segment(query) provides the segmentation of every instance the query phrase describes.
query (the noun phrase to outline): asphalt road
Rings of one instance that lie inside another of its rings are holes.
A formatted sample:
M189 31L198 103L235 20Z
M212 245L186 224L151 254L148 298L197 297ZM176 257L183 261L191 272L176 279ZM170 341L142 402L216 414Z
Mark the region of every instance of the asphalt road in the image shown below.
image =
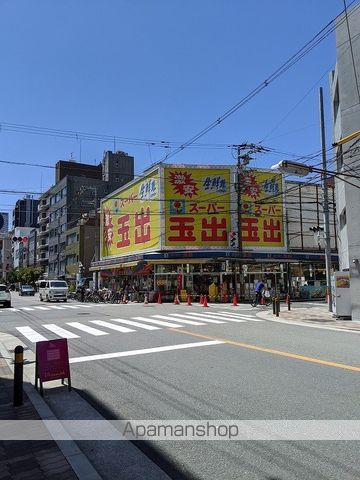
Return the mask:
M37 297L24 298L13 294L13 309L0 309L0 331L16 336L33 350L37 340L68 336L73 386L107 418L113 419L326 420L359 420L360 363L359 335L263 321L256 317L256 310L244 305L237 307L212 305L207 309L197 305L148 304L112 305L68 303L41 303ZM359 441L163 441L159 442L139 442L139 446L174 478L203 479L265 479L269 480L312 479L360 479ZM302 305L293 305L301 314Z

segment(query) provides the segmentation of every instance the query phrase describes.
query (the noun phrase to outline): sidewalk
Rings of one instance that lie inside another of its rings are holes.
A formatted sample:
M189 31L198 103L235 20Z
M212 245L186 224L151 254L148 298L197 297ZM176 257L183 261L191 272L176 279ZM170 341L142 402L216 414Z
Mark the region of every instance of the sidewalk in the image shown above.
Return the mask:
M6 441L0 439L0 480L77 480L78 478L58 447L55 441ZM13 375L4 358L0 356L0 420L39 420L41 419L24 391L23 406L17 407L13 407Z
M267 320L304 325L315 326L320 328L359 332L360 334L360 322L348 320L337 320L332 313L328 311L328 305L324 303L324 306L298 307L296 303L291 303L291 310L288 312L288 306L282 302L279 317L275 316L271 307L265 311L258 312L256 315Z

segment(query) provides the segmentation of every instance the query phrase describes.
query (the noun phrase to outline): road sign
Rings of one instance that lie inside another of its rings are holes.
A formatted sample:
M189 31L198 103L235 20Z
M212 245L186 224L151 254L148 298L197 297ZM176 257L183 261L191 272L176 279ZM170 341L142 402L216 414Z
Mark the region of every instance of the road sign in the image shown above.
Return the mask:
M61 379L63 384L65 378L67 378L69 390L71 390L71 383L69 361L67 339L58 339L54 340L36 342L36 355L35 378L35 388L37 389L39 378L40 384L40 392L43 396L43 382Z

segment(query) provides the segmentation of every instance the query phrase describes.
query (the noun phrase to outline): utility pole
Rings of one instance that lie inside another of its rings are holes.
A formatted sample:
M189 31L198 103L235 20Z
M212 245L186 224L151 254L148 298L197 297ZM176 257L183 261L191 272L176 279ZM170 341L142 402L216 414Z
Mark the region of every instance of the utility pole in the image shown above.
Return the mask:
M327 162L326 155L325 132L324 117L323 94L323 90L320 86L319 93L320 124L322 159L322 166L323 174L322 172L323 190L323 210L324 222L325 244L325 254L326 274L326 278L328 298L329 312L333 312L332 303L331 269L331 244L330 231L329 208L327 177Z
M246 143L238 145L237 146L237 216L238 240L239 264L240 286L240 291L239 293L241 298L242 292L242 287L244 282L242 280L242 271L243 271L241 258L243 251L242 228L242 193L244 178L245 169L252 159L251 154L259 153L263 153L269 151L269 149L265 147L251 143L249 144Z

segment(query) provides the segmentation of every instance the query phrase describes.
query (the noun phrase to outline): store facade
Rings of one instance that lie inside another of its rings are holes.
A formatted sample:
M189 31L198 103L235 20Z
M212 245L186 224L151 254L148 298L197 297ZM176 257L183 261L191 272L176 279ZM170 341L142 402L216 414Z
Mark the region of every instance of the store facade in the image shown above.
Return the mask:
M325 261L323 252L312 243L308 249L302 240L302 248L291 251L291 234L297 233L289 222L289 216L286 211L286 192L291 199L295 225L300 225L294 213L294 196L299 184L286 186L281 175L267 170L250 170L240 178L240 195L236 188L238 178L232 166L198 166L161 165L144 173L142 177L115 192L101 201L101 260L92 263L91 270L99 275L100 285L114 290L118 289L135 290L156 300L159 291L165 300L172 300L176 292L184 299L188 293L195 299L202 294L208 294L210 301L231 301L235 292L240 299L252 299L256 282L262 279L273 292L283 296L289 291L293 297L310 298L322 297L325 293ZM306 221L299 222L305 229L312 221L307 213ZM314 210L314 219L319 218L319 211ZM337 264L337 256L334 251L333 262ZM239 243L239 225L241 234Z

